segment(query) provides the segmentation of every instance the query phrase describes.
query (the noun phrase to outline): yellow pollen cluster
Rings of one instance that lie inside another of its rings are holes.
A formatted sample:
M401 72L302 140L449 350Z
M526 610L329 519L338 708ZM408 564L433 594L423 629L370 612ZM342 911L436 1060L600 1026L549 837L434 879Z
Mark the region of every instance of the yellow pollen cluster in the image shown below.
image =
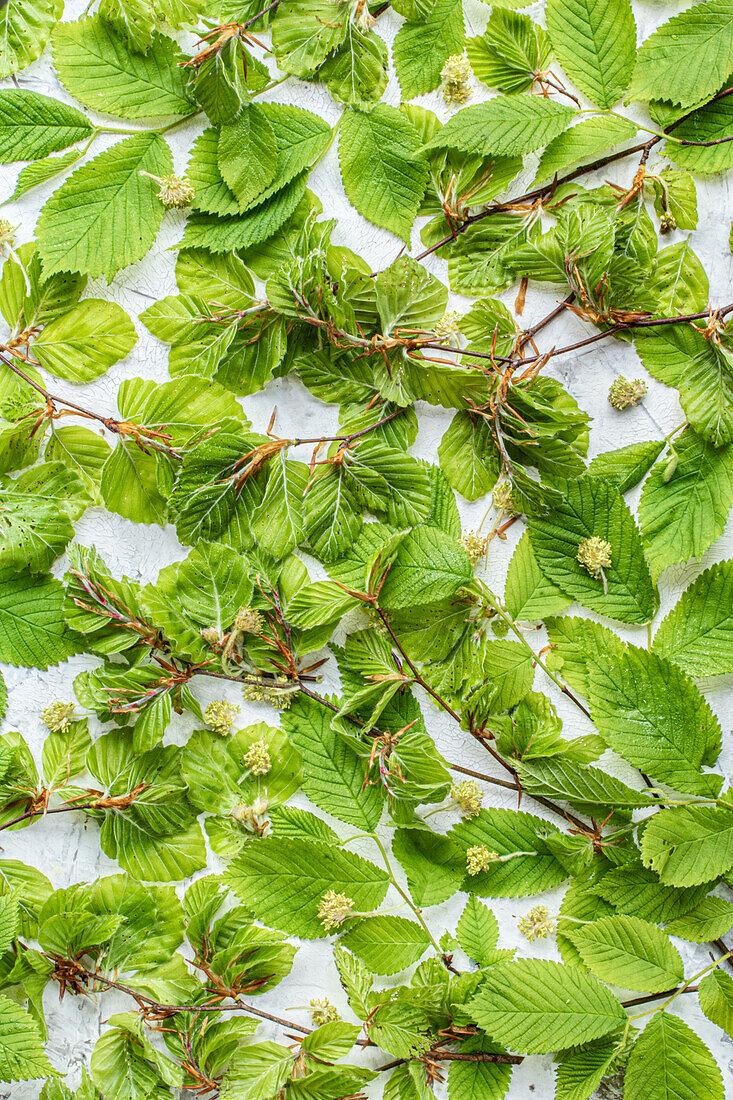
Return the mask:
M472 818L476 816L480 813L482 806L482 794L477 784L472 780L465 780L452 787L451 791L451 795L461 810L467 818Z
M166 208L184 208L189 206L195 197L194 187L186 177L173 174L165 177L158 177L144 171L139 174L146 176L159 185L158 198Z
M484 845L468 848L466 855L466 867L469 875L474 876L488 869L490 864L499 860L500 856L497 852L491 851Z
M245 755L244 761L248 769L255 775L263 775L270 771L272 765L269 750L269 746L265 740L261 740L252 744Z
M441 72L441 77L443 81L443 97L445 102L450 105L463 105L473 93L470 83L472 75L472 70L468 59L461 55L453 55L448 58Z
M512 498L512 489L511 484L507 481L501 481L492 490L493 505L496 510L503 513L509 517L515 516L519 514Z
M41 712L41 718L45 726L52 732L63 732L68 729L74 717L74 702L64 703L60 701L56 701L47 707Z
M318 905L317 915L324 928L328 931L341 925L346 918L352 914L354 906L353 900L344 894L329 890L321 898Z
M450 335L460 333L459 323L462 315L457 311L447 311L441 319L435 325L433 331L437 339L444 339Z
M609 542L597 536L592 536L581 541L579 545L576 557L581 566L595 579L603 579L603 570L611 565L612 557L612 548Z
M311 1021L314 1027L318 1027L330 1022L336 1021L341 1019L340 1014L335 1006L331 1005L327 998L317 999L310 1000L311 1017Z
M531 942L548 937L553 930L553 923L549 917L548 907L540 905L535 907L525 916L518 921L518 930Z
M240 712L240 707L223 700L217 700L208 704L204 711L203 717L208 726L215 732L224 735L230 733L234 725L237 716Z
M476 565L485 554L488 546L488 539L475 532L469 532L460 539L459 542L466 552L472 564Z

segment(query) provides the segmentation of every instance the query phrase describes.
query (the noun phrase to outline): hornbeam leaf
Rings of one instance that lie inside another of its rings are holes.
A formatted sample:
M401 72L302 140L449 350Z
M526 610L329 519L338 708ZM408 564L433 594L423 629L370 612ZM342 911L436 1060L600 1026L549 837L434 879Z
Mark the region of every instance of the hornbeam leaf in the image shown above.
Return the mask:
M454 149L483 155L506 156L530 152L545 145L567 129L576 113L573 109L564 104L534 96L501 96L484 103L466 108L454 115L427 143L426 149Z
M50 576L3 570L0 574L0 659L10 664L44 669L66 659L78 651L76 636L67 628L62 611L63 588L57 580Z
M661 26L643 43L638 53L628 98L647 102L660 98L683 107L695 105L718 91L733 69L733 0L710 0L690 7Z
M156 196L156 184L140 175L143 170L157 176L168 176L173 168L170 151L163 137L154 133L142 133L118 143L75 171L45 204L38 222L38 249L46 276L59 272L79 272L93 276L105 275L109 282L120 268L144 256L154 241L165 209Z
M460 0L436 0L429 19L425 21L407 22L398 31L393 48L394 63L403 99L408 100L437 88L441 80L441 71L449 56L463 53L465 37L463 7Z
M55 1075L55 1071L46 1057L37 1023L27 1011L5 996L0 996L0 1081L25 1081Z
M39 57L45 46L54 25L63 13L63 0L8 0L2 9L2 15L0 19L0 78L4 78L29 65Z
M733 672L733 561L729 560L714 565L703 573L687 588L678 602L668 613L658 628L653 641L653 651L678 665L691 677L701 677Z
M514 1050L529 1053L543 1053L590 1041L623 1027L627 1016L618 1001L609 990L594 978L573 967L538 959L524 959L501 965L490 971L468 1007L471 1017L494 1038Z
M717 879L733 866L733 808L726 806L690 805L662 810L651 819L642 836L642 857L646 866L651 867L658 875L663 884L675 886L691 886Z
M546 18L553 49L568 76L600 108L610 108L620 98L630 81L636 57L636 27L630 0L548 0Z
M368 917L353 924L341 939L341 944L362 960L376 974L392 975L410 966L418 961L430 946L429 936L419 923L401 917L380 914Z
M309 840L282 838L266 838L246 847L227 869L226 878L234 891L260 919L277 928L310 939L320 938L328 934L318 918L318 907L323 895L332 890L351 899L355 912L368 912L376 908L384 899L389 881L386 872L353 853L331 845Z
M707 1047L694 1031L679 1018L662 1011L654 1016L637 1040L628 1061L624 1081L624 1100L692 1100L697 1097L707 1100L723 1100L724 1089L720 1071Z
M176 42L165 36L155 36L151 49L145 54L132 53L125 44L98 16L74 22L65 22L58 25L53 34L54 61L59 78L69 92L85 105L99 111L129 119L185 115L192 112L192 104L186 93L183 71L177 63L181 58Z
M379 227L390 230L408 242L412 224L423 196L428 176L427 165L419 153L420 140L415 130L399 111L385 104L377 104L369 113L347 110L341 121L339 136L339 164L346 194L359 213Z
M7 163L17 160L34 160L65 148L88 137L93 131L92 123L77 109L59 101L28 90L6 89L0 91L0 162Z
M657 993L673 988L682 981L684 974L682 959L665 934L653 924L632 916L615 915L566 930L565 934L579 952L583 962L595 976L610 984L644 992Z

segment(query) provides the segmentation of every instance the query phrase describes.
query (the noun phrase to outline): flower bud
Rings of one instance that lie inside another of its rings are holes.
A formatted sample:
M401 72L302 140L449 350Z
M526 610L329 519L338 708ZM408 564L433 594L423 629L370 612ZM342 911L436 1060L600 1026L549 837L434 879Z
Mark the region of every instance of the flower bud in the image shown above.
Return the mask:
M677 452L673 451L670 456L663 472L662 476L662 480L665 484L669 482L675 474L678 464L679 457Z
M195 196L194 188L190 181L184 176L171 175L163 177L155 176L143 170L140 174L149 178L159 185L158 198L166 208L185 208L191 204Z
M56 701L44 709L41 713L41 718L44 724L50 731L55 733L64 732L68 729L74 718L74 712L75 706L73 702L65 703L60 701Z
M466 868L469 875L474 876L488 869L491 863L499 861L501 858L497 852L491 851L484 845L468 848L466 855Z
M608 397L609 402L615 409L622 411L628 408L637 406L641 401L647 392L647 385L640 379L629 380L620 375L612 384L609 390Z
M203 717L208 726L215 732L224 735L229 734L232 730L237 716L240 712L240 707L223 700L217 700L208 704L204 711Z
M603 570L611 565L612 557L612 548L609 542L597 536L592 536L581 541L579 545L576 557L581 566L595 579L602 579Z
M445 102L450 105L463 105L472 94L470 82L472 75L472 70L468 59L461 55L453 55L448 58L440 74L443 81L443 97Z

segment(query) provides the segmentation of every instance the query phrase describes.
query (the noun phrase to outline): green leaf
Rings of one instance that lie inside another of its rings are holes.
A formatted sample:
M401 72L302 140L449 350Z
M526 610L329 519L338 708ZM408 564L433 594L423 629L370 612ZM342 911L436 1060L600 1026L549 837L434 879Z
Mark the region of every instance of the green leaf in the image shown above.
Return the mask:
M89 382L100 376L113 364L127 356L138 340L135 328L127 313L116 303L87 297L66 313L52 320L34 341L35 354L41 364L54 375L76 382Z
M657 255L652 277L647 287L658 303L657 313L661 316L675 316L679 314L698 312L705 310L709 295L708 279L702 264L689 245L689 239L660 250Z
M29 65L41 55L55 22L61 17L63 10L63 0L8 0L3 8L0 26L0 78L4 78Z
M430 938L424 929L413 921L390 915L378 915L355 922L341 939L341 944L362 960L370 970L377 974L391 975L407 968L417 962L430 946Z
M62 612L63 587L54 577L4 570L0 575L0 659L10 664L44 669L63 661L78 651L75 635L67 628Z
M500 471L499 456L489 428L484 418L473 415L468 411L460 411L455 414L438 447L438 454L441 467L452 487L468 500L473 501L489 493L498 479Z
M465 860L460 850L446 837L418 828L407 827L395 831L392 841L393 853L404 870L411 896L418 906L440 904L460 889L464 878Z
M463 887L484 897L517 897L541 892L558 886L568 878L568 871L556 858L546 840L557 832L552 826L531 814L492 807L484 810L475 818L464 820L452 828L448 836L465 853L472 847L484 845L492 852L513 857L504 861L492 861L486 870L476 875L467 875Z
M662 992L673 988L682 981L684 974L682 959L665 934L653 924L631 916L608 916L565 933L579 952L583 962L595 976L610 984L629 989L652 993Z
M0 162L7 163L17 160L34 160L67 147L90 136L93 128L88 119L74 107L31 91L15 89L0 90Z
M15 189L7 201L17 199L31 189L44 183L76 162L82 155L82 149L72 149L61 155L44 158L26 165L19 173Z
M693 144L685 145L678 142L670 142L666 147L666 154L674 163L699 175L708 175L727 171L733 164L733 151L729 142L719 140L730 136L733 107L728 97L709 103L696 110L675 129L674 134L680 141L720 143L707 147ZM678 227L683 228L685 223L678 221Z
M699 988L699 1001L700 1007L707 1018L720 1027L730 1036L733 1031L733 979L718 968L701 980Z
M471 1017L495 1039L513 1049L528 1053L543 1053L592 1040L622 1027L626 1020L626 1014L617 1000L600 982L575 968L539 959L525 959L500 965L488 974L469 1006Z
M576 112L568 106L535 96L501 96L481 104L465 108L453 115L426 145L424 149L457 149L464 152L484 155L505 156L531 152L553 140L569 126Z
M347 32L348 16L333 0L287 0L279 6L273 22L272 33L273 48L279 67L285 72L302 77L310 76L343 41Z
M102 469L100 488L103 500L107 509L135 522L161 525L165 522L167 514L165 499L159 491L155 456L140 449L136 444L120 437L114 450Z
M529 532L524 532L509 563L505 585L504 603L509 615L516 621L531 621L559 614L573 601L551 582L540 569L532 547Z
M136 1036L121 1028L111 1028L98 1039L92 1054L90 1067L92 1079L99 1090L110 1100L167 1100L171 1095L168 1086L161 1079L157 1067L145 1046Z
M519 15L494 7L483 35L470 39L467 45L467 54L475 76L489 87L508 93L524 92L532 89L537 74L548 70L552 56L552 51L547 33L527 16Z
M585 119L552 140L543 151L535 179L535 184L544 182L590 159L622 142L632 139L637 132L634 124L625 119L610 117Z
M278 152L274 132L262 108L254 104L248 104L236 118L221 127L218 144L218 165L224 180L238 200L240 211L244 211L256 197L268 188L275 178L278 161Z
M263 1097L274 1096L290 1075L293 1062L293 1053L287 1048L269 1041L243 1046L234 1054L229 1065L219 1094L222 1100L259 1100Z
M371 785L364 786L365 763L331 727L328 710L299 694L283 717L283 726L293 744L303 755L305 773L302 786L305 793L317 807L360 829L370 831L375 828L381 815L382 801L378 789Z
M246 249L263 243L278 231L297 209L306 191L306 173L302 173L275 195L241 216L221 217L205 214L195 214L189 218L180 247L188 249L206 249L216 254Z
M709 896L684 915L673 920L666 926L666 933L695 943L703 943L713 941L726 934L733 925L733 903L715 896Z
M699 558L722 533L733 501L733 448L728 446L717 449L688 429L674 445L678 458L676 469L669 480L665 481L667 462L663 460L654 467L643 488L639 510L645 554L655 578L669 566L693 557Z
M546 15L548 29L554 51L567 74L580 90L600 108L610 108L620 98L630 81L636 57L636 24L629 0L548 0Z
M401 543L380 595L380 603L386 610L394 610L414 605L435 602L450 596L463 584L467 583L472 577L472 569L467 555L460 545L436 527L422 526L411 531Z
M692 682L678 668L656 654L631 647L615 658L600 656L589 665L588 692L593 720L607 743L635 766L679 790L704 795L716 794L720 787L721 777L702 773L700 769L715 762L720 748L720 727L709 706Z
M489 962L498 943L499 933L498 922L492 911L475 897L470 896L456 927L456 936L463 951L481 967Z
M54 61L57 73L62 83L70 93L87 107L127 119L135 119L166 116L182 116L192 112L192 104L186 93L183 72L178 63L181 58L177 43L165 36L155 36L151 49L144 55L130 52L123 40L111 31L101 18L93 17L74 22L60 23L53 32Z
M624 1082L624 1100L679 1100L704 1096L706 1100L723 1100L724 1090L720 1071L707 1047L692 1029L680 1019L665 1012L660 1012L654 1016L636 1041L627 1065Z
M663 620L654 637L652 650L681 667L689 676L696 677L725 674L733 671L733 560L715 564L698 576Z
M647 442L636 442L621 448L600 454L593 459L588 468L589 474L613 483L622 494L636 485L648 472L665 447L664 441L649 441Z
M0 950L3 954L10 949L15 938L18 933L19 913L18 900L11 894L7 894L0 897Z
M30 1080L48 1076L55 1076L56 1072L46 1057L37 1024L33 1018L23 1009L5 996L0 996L0 1081L8 1081Z
M703 900L709 889L709 884L690 888L676 888L663 885L656 874L642 865L639 861L615 869L605 874L595 890L605 901L611 903L618 912L639 917L648 921L662 922L673 919L687 912Z
M670 19L646 39L639 50L628 99L648 102L660 98L683 107L694 105L718 91L733 69L733 3L729 0L711 0L705 3L698 3Z
M437 88L441 80L441 71L449 56L462 54L464 46L465 36L462 4L457 0L437 0L427 21L406 22L397 33L393 48L393 58L403 100L408 100Z
M350 20L344 42L326 61L317 74L320 80L325 81L332 96L352 107L367 109L381 97L387 82L388 52L383 39L374 33L363 32Z
M277 928L310 939L321 938L327 934L317 915L319 901L330 890L351 898L355 912L368 912L379 906L385 896L389 880L384 871L353 853L331 845L308 840L294 840L286 838L266 838L248 846L230 865L227 871L227 880L235 892L260 919Z
M378 104L369 113L346 111L341 122L339 134L339 162L346 195L361 215L379 227L390 230L408 242L412 225L424 193L428 175L425 161L419 154L420 140L415 130L398 110L385 104Z
M598 612L627 623L649 622L657 609L657 597L645 559L639 534L630 511L616 488L608 482L588 476L564 484L565 498L548 516L529 517L529 528L532 545L540 569L567 595ZM602 578L596 579L581 566L577 559L580 543L594 535L611 545L611 564L604 569L607 585L605 592Z
M662 810L651 819L644 831L641 845L643 862L657 873L663 884L675 886L690 886L715 880L728 871L733 864L733 809L726 806L689 805Z
M554 799L563 799L592 812L600 807L627 809L651 805L653 801L650 795L644 791L635 790L612 775L607 774L599 768L587 766L565 759L561 756L522 761L519 767L523 789L532 794Z
M503 1100L509 1086L513 1070L512 1065L468 1060L451 1062L448 1074L448 1087L450 1100ZM502 1054L504 1049L482 1036L477 1036L461 1044L461 1053L468 1054L479 1052Z
M45 276L64 271L77 271L94 276L104 274L109 282L120 268L144 256L153 243L164 212L152 181L140 176L141 170L162 176L170 174L172 167L170 150L162 137L153 133L143 133L118 143L75 171L45 204L38 222L39 251Z

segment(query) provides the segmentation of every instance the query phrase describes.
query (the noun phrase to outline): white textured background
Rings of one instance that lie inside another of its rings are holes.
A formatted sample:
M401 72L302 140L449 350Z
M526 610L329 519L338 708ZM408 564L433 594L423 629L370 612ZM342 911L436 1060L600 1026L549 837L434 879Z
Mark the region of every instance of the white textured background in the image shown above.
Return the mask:
M549 369L593 417L590 456L641 439L660 438L684 420L675 392L649 378L649 393L642 406L622 414L611 409L605 397L614 376L645 374L631 346L611 339L555 361ZM70 816L39 822L24 832L6 833L3 855L38 865L58 887L116 872L117 866L100 852L97 825ZM160 568L186 555L172 528L144 527L94 507L77 524L78 541L96 545L112 569L144 582L154 580ZM107 993L99 1004L69 996L60 1004L51 986L46 999L50 1036L48 1050L51 1060L75 1085L106 1019L130 1001ZM39 759L44 735L38 712L52 700L73 698L72 681L78 672L97 663L82 655L47 671L3 667L10 695L5 729L20 729ZM166 250L180 238L184 217L171 211L149 256L120 273L108 288L101 279L90 283L85 295L116 299L135 318L150 302L176 290L173 275L175 254ZM387 266L400 250L400 241L363 220L347 202L340 179L335 144L312 173L310 185L324 203L324 216L339 218L334 241L358 250L375 269ZM727 241L732 209L727 178L698 182L700 223L691 240L709 275L714 306L732 301L733 275ZM242 400L256 430L264 430L274 406L278 407L275 432L284 435L334 434L338 408L315 401L295 378L275 380L263 392ZM327 996L351 1019L326 943L303 943L290 978L262 1000L263 1007L307 1024L307 1013L288 1009L307 1004L312 997ZM141 376L163 382L167 377L167 350L138 323L139 341L131 355L91 386L51 382L51 389L114 416L116 390L122 378ZM427 720L441 750L454 761L486 771L491 763L487 755L424 699ZM707 1040L721 1066L728 1100L733 1099L733 1043L701 1015L694 996L678 998L673 1008ZM516 931L516 922L538 898L491 902L501 925L500 946L518 948L518 954L558 958L552 939L531 946ZM701 568L733 555L733 533L728 532L700 562L672 568L661 578L662 608L657 623ZM516 1069L508 1094L510 1100L538 1100L553 1096L550 1056L531 1058ZM300 104L334 124L342 111L322 87L291 79L269 94L273 101ZM18 241L31 240L38 211L58 179L3 207L0 214L19 226ZM438 443L453 414L419 403L420 433L413 453L435 462ZM725 738L721 764L728 775L732 758L730 683L718 677L705 693L721 721ZM42 58L18 76L16 85L71 101L55 77L48 49ZM567 737L589 733L590 724L538 669L535 687L551 696L563 718ZM501 593L508 560L522 531L517 523L505 543L492 542L486 580ZM687 3L663 4L651 1L635 3L640 39ZM539 336L541 348L573 342L591 331L569 314ZM454 927L466 898L461 894L425 913L435 935ZM191 142L204 126L195 121L168 135L178 171L184 171ZM558 295L532 285L521 324L531 325L553 307ZM467 34L482 32L490 9L478 0L467 0ZM710 961L705 949L676 940L691 975ZM0 1085L0 1100L34 1100L39 1085ZM466 531L478 527L487 503L458 502ZM633 160L610 166L601 176L629 186L636 167ZM168 738L183 744L194 724L191 716L175 717ZM379 17L378 30L390 43L403 20L390 11ZM262 719L278 724L271 709L244 704L242 725ZM12 194L18 167L0 168L0 197ZM516 806L511 794L492 787L485 793L487 805ZM206 681L195 687L202 704L221 696L221 686ZM436 94L417 100L447 118L448 111ZM384 101L399 104L399 89L392 71ZM533 178L534 156L513 191L519 194ZM447 282L446 263L429 257L428 268ZM278 1028L263 1022L259 1035L282 1041ZM563 891L540 898L556 914ZM84 0L67 4L66 19L79 17ZM625 637L644 644L642 631L620 628ZM445 829L456 817L445 813L432 822ZM224 685L231 702L242 702L235 685ZM467 309L470 301L454 295L450 308ZM101 136L93 146L96 152L115 139ZM542 4L525 9L541 21ZM517 288L501 296L511 308ZM544 635L533 632L530 640L539 649ZM94 735L102 729L93 715L89 723ZM314 577L322 575L317 563L307 562ZM478 85L472 103L488 96ZM414 231L412 253L422 250ZM344 837L350 828L332 821ZM369 1093L379 1096L383 1077ZM337 686L326 671L326 688ZM308 806L307 798L296 796L297 804ZM662 243L682 239L676 232ZM634 506L638 489L627 497ZM63 558L54 571L63 572Z

